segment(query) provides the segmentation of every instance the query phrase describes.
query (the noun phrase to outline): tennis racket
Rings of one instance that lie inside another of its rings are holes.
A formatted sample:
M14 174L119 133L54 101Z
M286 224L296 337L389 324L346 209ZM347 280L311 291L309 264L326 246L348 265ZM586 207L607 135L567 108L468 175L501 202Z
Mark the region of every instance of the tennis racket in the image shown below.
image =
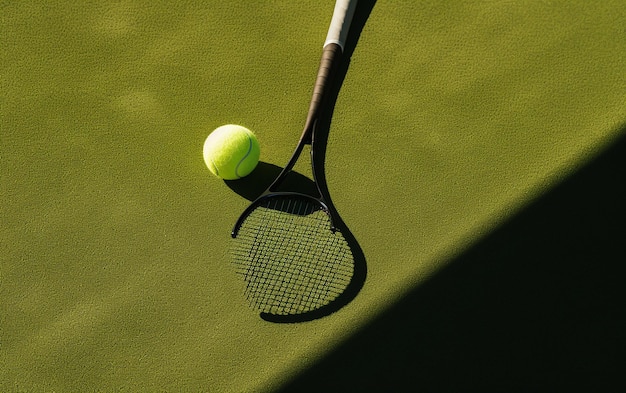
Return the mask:
M245 294L252 307L263 314L280 315L296 315L309 313L327 306L337 299L348 287L354 275L354 257L349 244L337 226L340 219L332 206L325 182L322 154L316 149L315 138L318 120L332 83L332 77L342 55L348 31L356 5L356 0L337 0L325 43L309 109L302 134L293 154L287 164L270 186L244 211L237 221L232 232L233 242L233 255L236 271L244 278L246 285ZM305 145L310 145L311 166L316 195L305 194L298 190L278 190L300 157Z

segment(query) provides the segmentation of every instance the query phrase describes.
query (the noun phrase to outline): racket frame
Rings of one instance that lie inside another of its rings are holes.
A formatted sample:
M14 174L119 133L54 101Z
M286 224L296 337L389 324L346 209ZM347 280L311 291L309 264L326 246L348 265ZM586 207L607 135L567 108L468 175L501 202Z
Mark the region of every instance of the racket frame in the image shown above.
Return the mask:
M305 198L318 205L320 209L328 215L330 222L330 229L333 233L338 229L334 224L338 221L334 217L337 213L331 208L330 199L324 187L319 186L325 182L324 168L322 164L317 163L318 153L315 143L317 121L333 81L333 76L342 56L349 28L356 6L357 0L337 0L326 39L323 47L322 56L304 128L299 141L289 161L276 178L265 191L244 210L238 219L232 231L231 236L236 237L243 223L251 212L270 198L277 197L290 197ZM310 145L310 157L313 180L317 191L317 196L292 191L286 192L277 191L281 184L292 170L301 155L305 145Z

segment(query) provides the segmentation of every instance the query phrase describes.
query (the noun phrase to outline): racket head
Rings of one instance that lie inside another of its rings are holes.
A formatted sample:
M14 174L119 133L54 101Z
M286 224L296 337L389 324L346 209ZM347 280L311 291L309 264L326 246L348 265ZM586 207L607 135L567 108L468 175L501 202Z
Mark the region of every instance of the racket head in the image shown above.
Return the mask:
M354 258L351 248L343 234L334 225L331 210L322 200L301 193L275 193L262 196L245 210L232 231L233 242L232 254L236 272L242 276L246 284L245 295L252 307L263 314L276 315L299 315L313 312L327 306L341 296L351 283L354 273Z

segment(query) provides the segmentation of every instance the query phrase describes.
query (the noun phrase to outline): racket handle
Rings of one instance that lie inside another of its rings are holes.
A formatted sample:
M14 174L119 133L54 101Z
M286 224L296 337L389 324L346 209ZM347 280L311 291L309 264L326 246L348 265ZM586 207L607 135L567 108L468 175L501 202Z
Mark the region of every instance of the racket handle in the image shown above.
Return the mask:
M333 74L336 67L342 54L342 49L338 44L332 43L324 47L320 64L314 88L307 119L307 128L311 128L312 122L316 119L319 109L326 94L326 91L331 84Z
M325 47L330 44L336 44L340 46L342 51L343 51L349 28L356 7L357 1L355 0L337 0L335 6L326 40L323 47Z
M317 117L319 109L325 96L327 90L331 84L334 71L341 57L357 2L356 0L337 0L335 6L326 40L323 47L323 52L316 80L302 139L307 143L311 143L311 136L313 124Z

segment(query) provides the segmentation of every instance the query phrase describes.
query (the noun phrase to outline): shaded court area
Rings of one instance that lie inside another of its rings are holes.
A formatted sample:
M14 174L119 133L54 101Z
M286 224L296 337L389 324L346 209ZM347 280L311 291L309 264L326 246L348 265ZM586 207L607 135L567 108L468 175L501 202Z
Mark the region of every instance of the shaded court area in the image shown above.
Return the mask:
M626 131L624 127L615 142L597 157L523 209L508 221L450 262L429 280L415 289L313 367L284 386L279 392L413 391L418 392L592 392L623 392L626 388L624 373L626 369L626 288L624 284L626 277Z

